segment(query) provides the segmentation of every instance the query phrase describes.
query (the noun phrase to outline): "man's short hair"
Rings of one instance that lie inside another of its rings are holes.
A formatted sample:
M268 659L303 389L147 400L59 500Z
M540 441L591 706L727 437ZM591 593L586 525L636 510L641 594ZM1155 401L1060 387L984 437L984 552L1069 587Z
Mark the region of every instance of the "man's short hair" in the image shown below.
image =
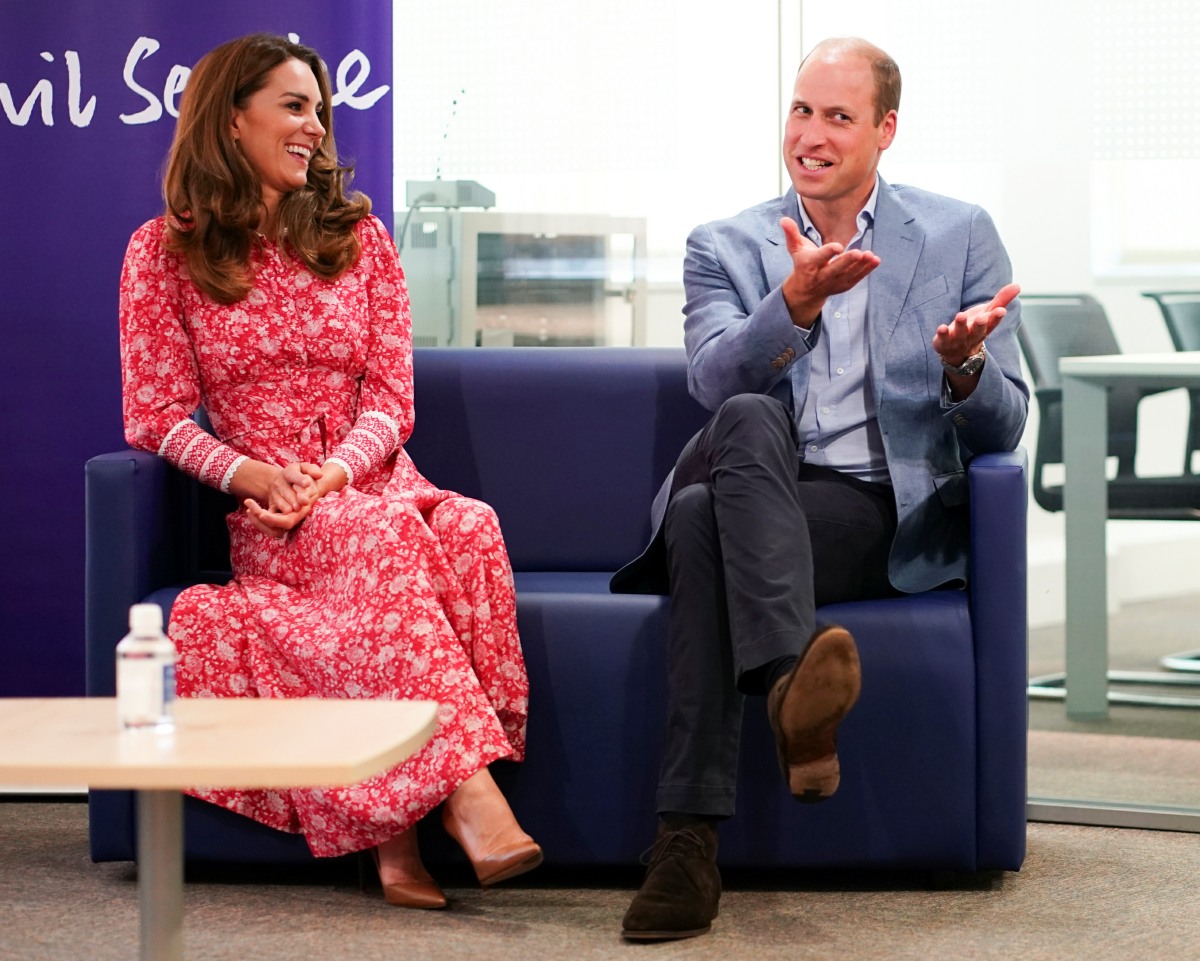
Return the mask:
M901 93L901 78L898 65L885 51L861 37L828 38L817 44L802 61L801 67L815 54L832 48L833 52L856 54L865 58L871 66L875 88L875 127L880 124L889 111L898 111Z

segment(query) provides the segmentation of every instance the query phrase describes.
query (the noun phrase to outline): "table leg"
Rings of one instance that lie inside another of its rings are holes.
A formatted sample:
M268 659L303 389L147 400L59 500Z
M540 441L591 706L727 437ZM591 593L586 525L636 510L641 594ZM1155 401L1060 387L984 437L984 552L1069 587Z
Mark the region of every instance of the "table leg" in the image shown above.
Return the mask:
M1107 388L1065 375L1063 379L1064 497L1065 530L1066 662L1065 696L1067 717L1079 720L1098 720L1108 717L1107 669L1108 662L1107 563L1106 541L1107 491L1105 465L1107 446Z
M138 809L138 878L140 921L141 961L182 961L183 882L182 797L181 792L168 790L142 790L137 793Z

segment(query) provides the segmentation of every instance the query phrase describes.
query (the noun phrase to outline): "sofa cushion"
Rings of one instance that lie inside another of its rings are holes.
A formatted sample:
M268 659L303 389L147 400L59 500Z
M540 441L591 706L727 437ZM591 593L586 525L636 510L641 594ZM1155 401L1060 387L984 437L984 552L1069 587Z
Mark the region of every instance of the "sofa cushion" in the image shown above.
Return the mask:
M688 395L682 349L617 348L516 348L492 351L442 348L420 351L414 359L415 430L405 447L420 471L436 485L487 501L498 513L515 571L613 571L640 553L649 537L649 513L655 494L685 442L707 421L708 413Z

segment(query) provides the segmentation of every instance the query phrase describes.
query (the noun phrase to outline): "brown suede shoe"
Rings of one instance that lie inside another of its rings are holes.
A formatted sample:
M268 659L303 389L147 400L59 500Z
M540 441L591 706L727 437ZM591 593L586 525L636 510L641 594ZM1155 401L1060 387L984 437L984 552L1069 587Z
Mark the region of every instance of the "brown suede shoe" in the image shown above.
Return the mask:
M700 821L677 828L660 819L655 844L643 857L648 869L641 887L633 899L624 917L622 935L626 940L651 941L683 939L708 933L717 914L721 888L720 875L716 864L717 836L715 825Z
M794 797L805 803L824 801L834 794L840 782L840 769L836 751L836 733L838 725L858 699L861 686L861 670L856 646L850 633L840 626L832 625L817 629L794 669L777 682L767 696L768 717L775 736L780 767Z

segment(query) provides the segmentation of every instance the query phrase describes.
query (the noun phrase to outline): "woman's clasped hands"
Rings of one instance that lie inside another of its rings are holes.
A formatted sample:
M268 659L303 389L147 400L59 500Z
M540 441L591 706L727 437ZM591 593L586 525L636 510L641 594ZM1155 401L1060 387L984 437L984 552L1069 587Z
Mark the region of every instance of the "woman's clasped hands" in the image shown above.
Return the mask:
M306 462L294 462L281 468L270 465L261 465L270 468L271 474L264 478L266 482L265 492L259 497L245 497L243 505L250 520L257 529L275 538L281 538L301 524L321 497L344 486L347 478L344 470L336 464L321 466Z

